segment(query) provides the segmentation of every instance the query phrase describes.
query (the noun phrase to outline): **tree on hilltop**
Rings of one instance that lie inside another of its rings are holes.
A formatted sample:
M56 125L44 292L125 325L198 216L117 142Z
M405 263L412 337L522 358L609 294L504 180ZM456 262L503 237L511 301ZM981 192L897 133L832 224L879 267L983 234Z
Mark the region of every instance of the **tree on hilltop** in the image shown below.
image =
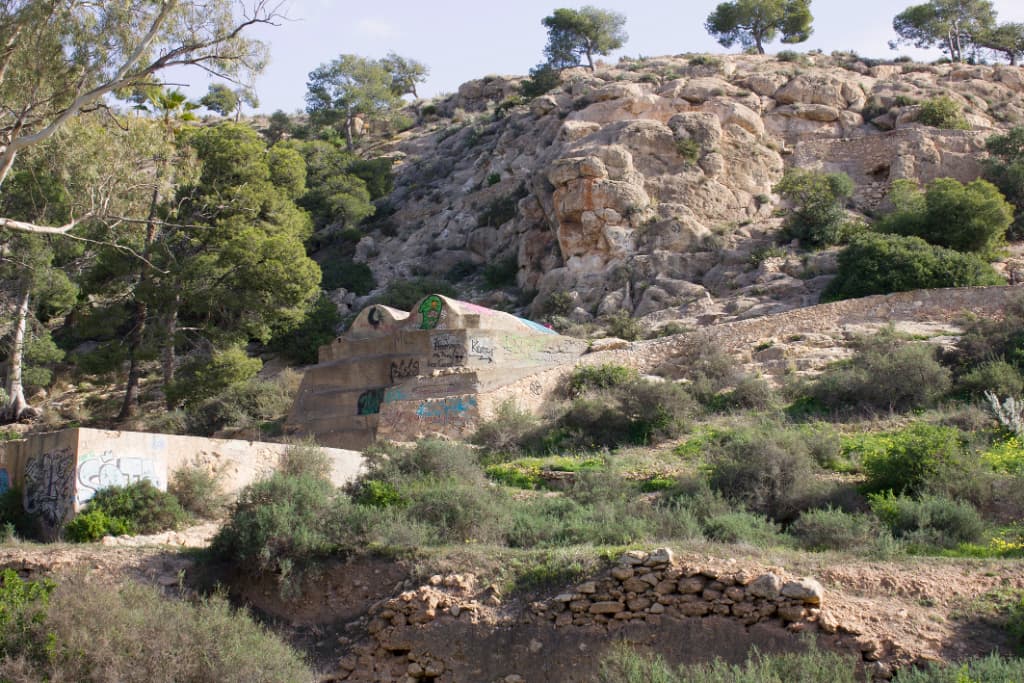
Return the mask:
M991 50L1005 57L1011 66L1016 66L1019 60L1024 57L1024 23L1020 22L1002 23L989 31L983 31L974 41L980 46Z
M544 51L547 63L556 68L565 68L580 65L582 56L586 57L588 65L592 72L594 68L593 55L607 55L624 44L628 37L624 29L626 18L623 14L590 6L584 6L578 10L566 8L556 9L553 14L541 20L548 32L548 41Z
M344 134L348 151L355 150L356 120L361 117L372 119L384 119L402 102L394 86L395 79L386 62L362 57L354 54L344 54L328 63L322 64L309 74L306 97L307 109L313 122L320 125L338 126Z
M978 45L977 40L995 28L996 13L990 0L931 0L926 3L909 7L894 17L893 28L900 38L890 43L890 48L900 44L909 44L919 48L930 48L936 46L956 62L963 62L971 47Z
M736 0L732 2L721 2L707 18L704 28L724 47L728 48L738 43L745 48L755 48L758 54L765 54L764 44L773 41L780 32L782 43L797 43L806 41L811 36L813 16L810 11L811 0Z

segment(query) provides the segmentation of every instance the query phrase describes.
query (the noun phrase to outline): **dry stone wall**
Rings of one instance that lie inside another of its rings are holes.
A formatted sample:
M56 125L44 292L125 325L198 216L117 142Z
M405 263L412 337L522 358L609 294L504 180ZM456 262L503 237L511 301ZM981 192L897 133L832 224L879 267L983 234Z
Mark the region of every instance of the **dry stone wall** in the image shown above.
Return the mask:
M875 678L891 677L892 666L879 660L895 661L896 654L881 644L864 641L845 628L828 608L828 595L814 578L792 576L780 569L743 567L734 560L679 561L667 547L648 552L628 551L610 570L545 599L529 603L505 602L493 586L480 587L472 574L435 575L426 584L378 602L368 613L365 638L352 645L329 680L354 682L449 683L472 681L502 683L593 681L606 648L618 641L654 648L674 662L695 662L719 655L728 661L742 661L752 645L766 652L800 650L805 643L794 634L817 633L820 645L848 653Z

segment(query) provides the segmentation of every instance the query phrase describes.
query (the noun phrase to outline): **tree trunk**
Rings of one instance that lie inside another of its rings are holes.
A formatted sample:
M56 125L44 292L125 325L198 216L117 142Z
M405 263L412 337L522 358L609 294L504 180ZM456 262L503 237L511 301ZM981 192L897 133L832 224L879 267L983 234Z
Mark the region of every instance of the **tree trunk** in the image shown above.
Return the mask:
M143 335L148 316L148 307L144 302L136 300L134 308L134 317L132 329L129 338L129 368L123 403L117 419L122 420L134 417L137 408L139 383L141 374L138 356L143 340Z
M595 68L592 56L592 53L589 47L585 51L589 68L593 73L595 70Z
M350 152L354 151L353 128L354 115L349 115L346 117L345 130L347 149Z
M4 412L5 418L10 421L17 421L29 408L24 395L24 388L22 382L23 360L25 339L29 309L30 294L26 285L19 296L17 311L17 317L11 351L7 387L9 400Z
M162 355L163 383L165 391L170 387L174 380L176 362L175 341L180 294L176 293L170 305L164 320L164 331L166 339ZM167 409L172 411L175 407L170 401L166 400Z

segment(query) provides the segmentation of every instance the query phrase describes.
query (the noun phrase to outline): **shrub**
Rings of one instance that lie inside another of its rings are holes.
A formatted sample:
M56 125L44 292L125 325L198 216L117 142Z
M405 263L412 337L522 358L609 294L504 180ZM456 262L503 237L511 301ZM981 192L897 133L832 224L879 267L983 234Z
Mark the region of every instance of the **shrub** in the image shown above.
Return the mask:
M1024 380L1017 368L1003 360L997 360L984 363L972 369L957 379L956 388L961 394L974 398L982 398L985 392L989 391L999 396L1011 396L1020 397L1024 391Z
M262 361L258 358L250 358L244 349L238 345L214 352L210 357L193 359L185 363L178 372L173 383L166 388L168 403L176 405L195 406L234 385L243 383L253 378L262 367Z
M292 362L304 365L317 363L319 347L327 344L334 340L342 320L337 307L326 295L321 294L308 312L303 322L296 327L276 332L267 345L270 350L276 351Z
M938 362L934 348L925 344L905 343L891 329L856 341L854 355L849 359L829 366L808 388L810 397L825 407L837 410L852 406L864 409L899 411L931 406L950 389L952 373Z
M887 526L895 537L904 540L914 546L946 548L953 548L962 543L978 543L982 538L986 527L978 511L967 502L932 496L925 496L919 499L885 493L870 496L871 507L876 516Z
M532 413L519 409L514 400L509 399L499 405L493 418L480 423L471 439L472 443L482 446L491 453L499 452L514 453L519 451L525 444L529 435L535 433L538 427L538 421Z
M867 492L891 491L897 494L915 495L924 491L929 482L938 481L952 477L964 469L966 457L963 440L959 431L954 428L937 426L919 422L891 435L888 439L881 440L878 450L863 453L861 457L866 479L862 489Z
M569 376L566 391L567 395L571 398L576 398L594 390L611 389L621 387L639 379L638 372L625 366L607 363L599 365L582 365L575 367Z
M84 510L64 526L63 535L66 540L80 543L95 542L106 536L128 535L133 533L133 526L125 519L118 517L112 517L103 510L98 508Z
M696 163L700 157L701 151L701 147L699 142L691 138L678 138L675 143L677 152L681 157L691 165Z
M22 580L14 569L6 568L0 574L0 677L4 677L3 664L10 659L18 657L40 658L45 656L48 646L52 646L54 636L40 632L39 625L45 621L51 597L55 584L48 579L30 581Z
M939 178L931 181L923 191L911 180L896 180L889 195L895 209L876 223L876 229L880 232L920 237L928 243L962 252L971 252L993 259L1005 241L1005 235L1013 219L1013 208L994 185L984 179L978 179L965 185L952 178Z
M822 292L822 302L917 289L1005 284L1004 280L992 269L991 265L975 254L965 254L929 244L919 237L866 233L855 236L838 256L837 275Z
M620 309L604 317L604 321L610 336L629 341L634 341L640 336L641 328L639 321L634 318L626 311Z
M202 519L220 519L226 511L228 503L226 494L222 490L220 478L204 467L182 467L172 473L168 487L168 492L175 497L186 511Z
M147 480L141 480L125 486L112 486L98 490L86 505L85 512L100 511L115 521L110 528L121 529L121 533L150 534L181 527L187 520L188 516L174 496L157 488Z
M312 439L305 439L291 443L282 454L277 469L281 474L289 476L308 476L329 481L332 469L332 461L323 449Z
M960 104L949 97L944 95L928 99L921 104L917 121L924 125L947 129L957 129L968 130L970 126L963 114Z
M487 286L495 289L503 287L515 285L519 267L517 256L509 256L509 257L490 263L484 267L483 273L485 282Z
M530 69L529 78L523 80L520 85L520 91L523 96L529 98L534 98L544 94L559 86L561 81L561 74L559 70L547 64L542 64Z
M709 540L727 543L744 543L760 547L771 547L785 544L785 537L780 534L779 526L762 516L742 511L736 511L712 516L703 521L703 532Z
M1017 126L1004 135L995 135L987 139L986 148L989 154L989 158L986 163L986 177L997 186L1009 202L1015 206L1017 212L1015 221L1010 230L1010 234L1013 239L1020 239L1024 234L1024 127Z
M505 223L516 218L518 201L527 195L525 188L520 187L516 192L496 199L486 206L478 217L478 225L483 226L499 227Z
M786 234L812 246L825 246L842 242L846 223L845 205L853 192L853 181L844 173L824 173L793 168L787 171L774 190L790 203L792 207L785 223Z
M428 278L414 278L412 279L396 279L391 282L376 302L383 305L390 306L405 311L410 311L418 301L429 294L436 294L448 297L456 297L457 293L453 286L447 281Z
M188 406L185 413L188 431L193 434L209 436L223 429L251 427L280 416L288 411L293 401L293 392L281 381L255 378L248 381L230 386L197 405Z
M327 291L343 288L358 295L364 296L377 287L377 283L370 267L366 264L343 258L333 258L321 264L322 280L321 287Z
M0 494L0 526L9 527L19 536L26 538L31 537L34 532L34 521L24 509L22 489L13 487Z
M723 397L725 403L728 407L746 410L765 410L774 407L777 401L776 392L768 382L762 378L746 375L741 378L733 389Z
M358 504L382 508L400 505L406 502L394 485L388 482L372 480L366 480L358 489L352 500Z
M122 681L126 683L150 683L154 681L191 681L197 683L240 683L244 681L291 682L312 680L313 676L299 654L243 612L234 610L225 598L217 596L193 601L166 599L156 588L130 583L117 587L97 585L87 579L71 577L43 590L50 595L48 609L44 600L35 599L39 616L26 629L27 635L0 660L0 679L16 682L40 681Z
M562 444L583 448L611 448L626 444L646 444L677 435L696 408L692 397L676 383L636 379L600 392L591 392L583 398L576 398L558 421L558 426L566 433Z
M1019 653L1024 654L1024 595L1021 595L1016 604L1011 605L1007 619L1007 630ZM1024 662L1021 662L1021 668L1020 675L1024 677Z
M428 525L435 531L438 543L503 543L505 535L505 520L507 512L502 493L498 490L480 486L476 481L465 481L454 477L440 478L430 476L409 480L398 489L408 503L405 511L406 517Z
M790 534L797 538L803 547L810 550L838 550L853 551L869 547L877 537L879 530L874 519L866 515L847 513L836 509L829 508L804 511L788 530Z
M756 427L739 429L727 434L716 444L710 446L708 454L708 476L711 487L729 498L741 503L751 511L766 515L776 520L790 519L818 494L814 476L819 470L799 432L768 424Z
M211 550L215 557L238 564L256 573L277 572L285 575L317 556L325 554L337 546L331 532L332 515L335 490L328 480L309 474L293 475L277 472L267 479L255 482L242 490L230 516L211 544Z
M955 360L962 367L973 367L997 359L1002 359L1019 368L1024 364L1024 297L1016 296L1008 301L999 319L979 318L965 325L964 333L958 341Z

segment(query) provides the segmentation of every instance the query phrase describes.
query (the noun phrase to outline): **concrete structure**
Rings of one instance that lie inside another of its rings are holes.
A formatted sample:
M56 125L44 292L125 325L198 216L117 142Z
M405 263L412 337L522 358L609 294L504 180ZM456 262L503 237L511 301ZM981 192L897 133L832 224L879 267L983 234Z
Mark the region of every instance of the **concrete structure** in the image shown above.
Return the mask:
M313 436L322 445L361 449L379 437L402 441L433 434L461 437L473 431L480 418L489 416L496 405L509 396L506 388L559 367L571 366L587 348L586 341L558 335L542 325L502 312L434 294L421 299L410 313L376 304L361 311L348 331L332 343L319 348L319 364L307 370L286 424L288 433Z
M25 439L0 443L0 493L16 486L23 491L25 509L39 519L44 537L55 538L61 527L90 500L97 490L114 485L124 485L146 479L162 490L166 490L169 477L176 470L189 466L203 467L219 475L224 491L234 492L272 471L288 445L282 444L146 433L75 428L49 433L31 435ZM356 478L363 464L361 453L336 449L325 449L333 463L332 480L339 485Z

